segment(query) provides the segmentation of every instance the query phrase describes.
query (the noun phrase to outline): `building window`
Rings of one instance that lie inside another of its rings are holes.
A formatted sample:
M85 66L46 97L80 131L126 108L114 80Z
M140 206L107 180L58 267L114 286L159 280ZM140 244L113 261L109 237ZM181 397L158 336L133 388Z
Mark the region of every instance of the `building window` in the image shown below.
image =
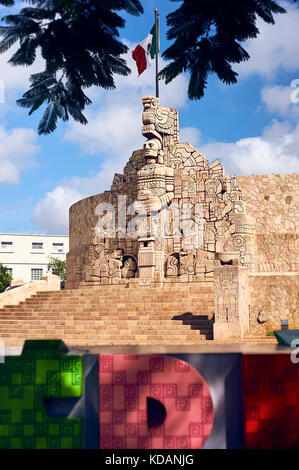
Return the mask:
M64 243L53 243L52 247L53 253L64 253Z
M39 280L42 278L43 274L43 269L37 268L32 268L31 271L31 279L32 281Z
M32 242L32 251L35 252L43 252L43 243L41 242Z
M8 252L13 252L13 242L2 241L1 244L1 251Z
M13 269L11 268L6 268L6 269L8 273L11 277L12 279L13 277Z

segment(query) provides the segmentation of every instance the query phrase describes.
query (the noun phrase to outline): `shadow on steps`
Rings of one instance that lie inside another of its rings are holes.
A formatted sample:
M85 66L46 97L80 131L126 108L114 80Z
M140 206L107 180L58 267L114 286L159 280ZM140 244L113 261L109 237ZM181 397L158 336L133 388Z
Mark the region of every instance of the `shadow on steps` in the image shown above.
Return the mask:
M214 338L213 329L213 325L215 320L215 316L209 319L208 315L194 315L190 312L186 312L186 313L172 317L172 320L181 320L184 325L190 325L192 330L199 330L201 335L205 335L207 340L213 340Z

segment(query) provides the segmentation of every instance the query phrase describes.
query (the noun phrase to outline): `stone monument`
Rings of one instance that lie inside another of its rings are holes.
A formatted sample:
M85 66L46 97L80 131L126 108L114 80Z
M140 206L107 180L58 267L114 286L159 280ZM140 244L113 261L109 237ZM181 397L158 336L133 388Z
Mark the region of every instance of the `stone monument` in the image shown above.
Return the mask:
M143 98L142 133L146 140L143 149L134 151L124 169L123 174L115 174L111 190L75 203L70 210L70 251L67 257L67 288L91 287L115 285L130 287L168 288L180 284L189 289L196 284L214 286L214 338L221 340L240 339L252 334L261 335L278 328L281 317L289 319L291 325L297 324L296 307L296 287L298 280L298 255L296 251L298 240L298 175L226 176L219 159L211 163L191 144L179 141L179 118L177 110L161 106L158 98L147 96Z
M240 329L248 331L248 318L243 322L239 321L246 295L240 293L240 285L246 283L246 276L255 269L256 255L256 237L254 219L246 214L246 206L235 176L225 176L223 167L218 160L209 165L207 159L190 144L179 142L179 119L177 110L160 106L159 99L147 95L143 100L142 133L146 139L143 149L134 151L122 174L116 174L110 190L90 200L90 206L85 209L84 224L80 220L82 216L76 209L76 203L71 209L70 226L71 250L67 257L68 268L67 287L75 287L120 284L158 286L174 283L214 282L216 299L215 316L221 324L240 335ZM76 238L76 242L72 244L72 236ZM84 243L78 243L83 236Z
M191 145L180 141L178 111L161 105L156 97L143 97L142 131L145 141L142 149L134 151L121 174L115 174L110 190L79 201L70 208L70 251L67 256L67 272L66 291L41 292L17 306L3 308L0 320L1 332L6 344L18 344L23 338L51 338L54 333L74 345L162 345L191 345L214 340L221 343L273 342L267 334L281 328L281 323L288 323L290 329L299 329L298 299L299 183L297 174L275 175L226 176L222 164L217 160L211 163ZM6 320L15 317L12 325ZM41 313L36 317L37 307Z
M68 257L69 276L67 283L78 286L90 283L97 284L112 284L123 283L134 278L156 282L194 282L212 278L216 266L221 263L243 266L253 271L255 260L255 239L254 220L246 215L246 210L241 191L234 176L225 176L223 167L218 160L209 165L207 159L189 144L180 142L178 112L171 108L161 107L156 97L143 97L144 111L142 117L143 124L142 133L147 139L142 150L135 151L124 169L124 173L115 175L111 189L98 198L99 206L106 207L112 206L110 210L94 207L94 227L86 227L89 231L90 242L79 250L71 251ZM166 209L173 209L168 211L168 230L175 225L177 230L165 232L163 213ZM189 216L188 224L194 227L191 236L184 227L186 208ZM134 237L131 230L135 222L143 226ZM122 221L118 220L122 202L126 207L121 207ZM125 269L126 265L130 265L130 269Z

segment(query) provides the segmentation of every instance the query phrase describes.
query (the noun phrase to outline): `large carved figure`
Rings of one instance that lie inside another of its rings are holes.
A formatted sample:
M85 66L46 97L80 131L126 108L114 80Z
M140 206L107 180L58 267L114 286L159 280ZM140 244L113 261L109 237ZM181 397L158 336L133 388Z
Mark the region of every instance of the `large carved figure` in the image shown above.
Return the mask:
M238 263L252 270L255 264L255 240L254 221L247 217L241 191L238 187L234 176L225 176L223 167L218 160L209 165L207 159L191 145L179 142L179 125L178 112L171 108L161 107L158 98L147 96L143 98L142 133L146 139L143 148L134 152L125 167L123 174L116 174L110 190L99 196L99 202L108 204L113 210L112 216L107 211L101 214L93 208L93 226L85 228L91 232L89 243L83 244L77 252L68 256L69 273L83 272L83 280L72 274L73 286L79 283L110 284L132 282L139 278L147 279L156 282L187 282L204 281L213 279L215 262L219 263ZM166 233L162 225L166 221L163 218L169 207L172 211L167 226L173 229ZM105 229L103 233L96 232L98 220ZM189 227L193 227L193 234L189 234L185 223L189 216ZM142 230L136 231L136 217ZM155 227L154 234L149 228Z
M137 173L137 201L135 205L136 212L141 212L145 210L147 214L151 211L159 211L170 203L174 196L174 170L168 167L163 164L163 154L161 142L156 138L154 139L150 139L144 143L144 155L146 163Z

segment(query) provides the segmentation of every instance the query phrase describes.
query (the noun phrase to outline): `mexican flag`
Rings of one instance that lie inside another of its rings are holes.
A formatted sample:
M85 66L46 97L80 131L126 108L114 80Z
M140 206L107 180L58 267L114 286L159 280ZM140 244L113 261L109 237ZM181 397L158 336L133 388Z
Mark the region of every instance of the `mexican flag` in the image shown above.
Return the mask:
M139 44L137 46L132 52L132 56L136 63L138 70L139 76L147 67L151 66L151 62L154 58L156 54L156 25L154 25L147 37ZM158 45L158 52L159 50L159 43Z

